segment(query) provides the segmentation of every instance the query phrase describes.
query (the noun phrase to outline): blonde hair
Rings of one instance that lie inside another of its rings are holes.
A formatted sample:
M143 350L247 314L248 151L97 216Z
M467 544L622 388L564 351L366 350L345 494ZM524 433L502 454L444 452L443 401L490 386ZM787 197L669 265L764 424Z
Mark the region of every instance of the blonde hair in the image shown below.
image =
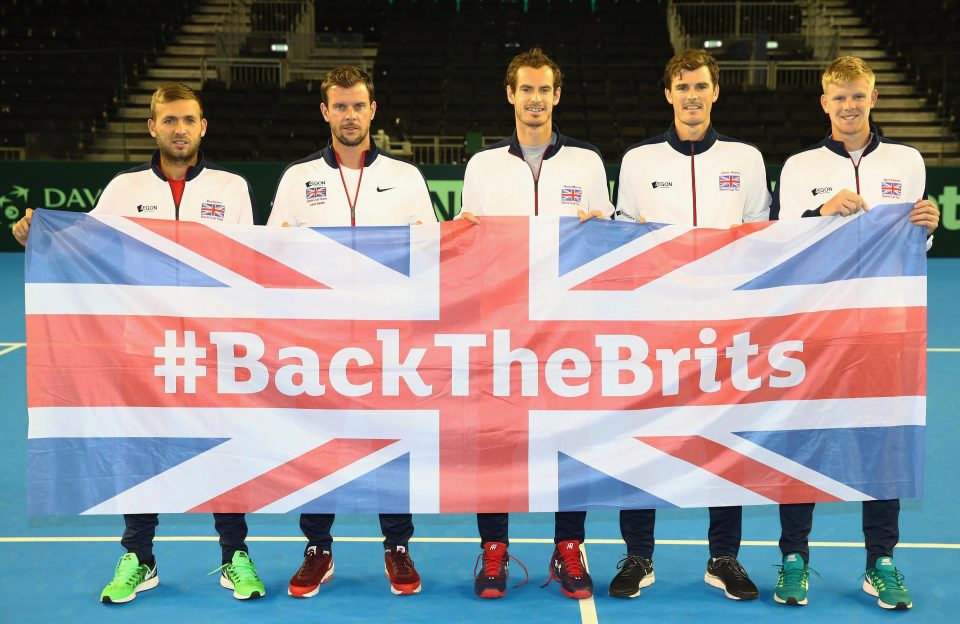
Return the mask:
M875 83L875 75L871 67L862 58L851 56L842 56L833 61L825 70L821 80L823 92L826 93L829 84L844 85L866 79L869 85L870 90L873 90Z
M150 111L152 120L156 118L156 105L162 103L167 103L182 100L193 100L197 102L200 109L200 116L203 117L203 105L199 93L187 85L182 83L167 83L158 87L152 96L150 104Z

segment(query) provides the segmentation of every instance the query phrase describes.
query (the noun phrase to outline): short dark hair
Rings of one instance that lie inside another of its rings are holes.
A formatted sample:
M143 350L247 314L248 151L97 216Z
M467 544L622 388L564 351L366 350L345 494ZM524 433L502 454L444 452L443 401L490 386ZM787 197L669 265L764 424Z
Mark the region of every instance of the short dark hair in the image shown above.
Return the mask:
M321 84L321 99L324 104L328 104L328 91L330 87L335 86L346 89L354 86L362 82L368 90L370 101L374 102L374 85L371 76L362 70L353 66L343 65L335 67L328 72Z
M522 67L529 67L537 69L545 66L552 70L554 79L553 86L554 91L561 88L563 75L558 65L547 55L539 48L533 48L530 50L517 55L513 58L508 66L503 85L515 91L518 85L516 84L518 70Z
M694 71L704 66L708 68L714 86L718 86L719 68L715 58L704 49L695 49L691 48L677 54L667 62L662 79L664 88L669 91L672 86L672 80L680 75L682 71Z

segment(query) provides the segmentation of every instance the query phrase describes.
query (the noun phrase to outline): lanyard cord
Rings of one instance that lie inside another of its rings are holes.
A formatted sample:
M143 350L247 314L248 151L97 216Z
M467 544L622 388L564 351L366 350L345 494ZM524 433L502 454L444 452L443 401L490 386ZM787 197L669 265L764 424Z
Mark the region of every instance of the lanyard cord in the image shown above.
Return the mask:
M360 173L355 194L353 200L351 200L343 172L339 156L334 149L335 157L340 175L342 184L347 198L351 216L351 226L356 226L356 215L355 211L361 186L365 160L366 150L361 153L361 164Z

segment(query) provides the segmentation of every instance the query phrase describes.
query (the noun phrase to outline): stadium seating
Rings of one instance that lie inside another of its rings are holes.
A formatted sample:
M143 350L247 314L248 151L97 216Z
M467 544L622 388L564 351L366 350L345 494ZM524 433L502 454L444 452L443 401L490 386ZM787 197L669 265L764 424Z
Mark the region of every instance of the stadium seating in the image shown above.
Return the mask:
M180 21L189 14L195 4L195 0L171 0L162 4L97 0L6 0L0 7L0 89L4 93L0 109L0 147L28 147L28 158L82 158L84 146L89 145L94 134L120 102L126 85L145 70L151 59L176 32Z
M616 163L626 147L666 130L672 117L659 83L664 63L673 53L667 30L666 3L653 0L363 0L352 1L315 0L316 33L362 35L364 48L377 47L373 68L379 108L375 127L398 139L480 133L489 140L510 134L514 125L502 82L506 65L515 54L534 45L542 47L564 70L563 93L554 118L564 133L596 144L607 162ZM202 0L175 0L161 5L103 0L9 0L0 5L0 147L28 147L28 157L81 158L107 122L125 104L127 94L194 13L202 12ZM293 160L318 149L329 133L319 112L319 85L314 71L313 80L299 80L285 85L209 80L203 86L207 115L214 125L204 144L222 160ZM851 5L867 20L925 96L955 125L958 116L960 55L944 56L941 52L957 39L960 17L947 0L851 0ZM728 74L721 74L721 96L712 114L718 131L757 144L771 165L823 136L828 124L817 104L818 89L782 85L774 91L742 87ZM285 17L256 0L250 2L251 37ZM754 16L746 2L743 33L763 32L766 18ZM750 49L731 44L716 55L733 60L756 52L756 40ZM769 54L789 54L793 58L810 58L810 50L791 47ZM154 80L139 85L139 105L153 87ZM287 14L290 23L304 13Z
M860 14L864 16L888 48L894 51L907 70L909 76L928 97L939 107L944 119L956 130L960 129L960 54L956 51L960 40L960 12L954 0L856 0L855 4Z

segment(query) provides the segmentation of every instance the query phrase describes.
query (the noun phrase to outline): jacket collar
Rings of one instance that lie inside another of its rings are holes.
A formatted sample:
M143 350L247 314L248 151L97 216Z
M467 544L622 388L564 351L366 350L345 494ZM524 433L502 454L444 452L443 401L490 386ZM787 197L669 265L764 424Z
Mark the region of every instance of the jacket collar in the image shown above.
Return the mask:
M698 141L686 141L679 138L676 129L675 124L672 122L665 135L667 142L678 152L685 155L691 155L691 153L697 155L701 154L711 148L718 139L719 134L711 124L708 128L703 138Z
M335 152L332 143L331 139L325 148L321 152L321 156L328 166L335 169L338 168L338 164ZM371 166L380 153L379 149L371 137L370 142L370 147L365 154L363 166L367 167Z
M207 165L203 151L198 150L197 164L188 168L186 173L185 180L190 181L196 178L203 170ZM168 181L160 166L160 153L158 148L154 152L151 158L150 167L157 177L164 181Z
M543 160L547 160L557 153L565 143L566 137L560 133L555 123L552 127L552 133L556 134L557 138L556 142L549 145L545 151L543 156ZM509 153L510 153L523 159L523 153L519 142L517 133L515 129L509 141Z
M832 139L832 133L828 132L826 136L820 144L841 157L848 158L849 154L843 142ZM870 124L870 139L862 156L865 156L878 148L881 142L881 138L879 132L876 127Z

